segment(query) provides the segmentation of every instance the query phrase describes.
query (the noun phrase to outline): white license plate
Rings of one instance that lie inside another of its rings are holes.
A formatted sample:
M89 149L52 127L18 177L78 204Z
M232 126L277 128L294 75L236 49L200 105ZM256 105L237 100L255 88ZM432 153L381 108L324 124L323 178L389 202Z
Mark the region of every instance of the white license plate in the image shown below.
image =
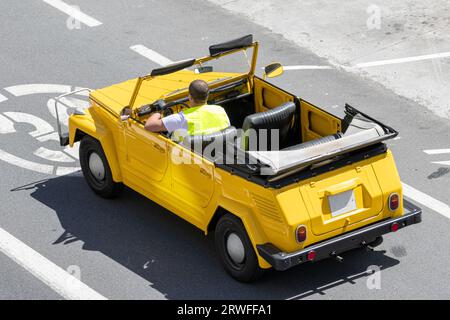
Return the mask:
M354 190L350 190L337 194L328 196L328 201L331 212L332 217L334 217L357 209L355 197Z

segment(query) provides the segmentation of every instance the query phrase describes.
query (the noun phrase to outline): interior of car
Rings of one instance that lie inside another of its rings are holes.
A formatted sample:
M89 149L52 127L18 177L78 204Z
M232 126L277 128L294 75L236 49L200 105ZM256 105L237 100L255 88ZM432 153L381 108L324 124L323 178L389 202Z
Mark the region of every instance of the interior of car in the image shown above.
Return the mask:
M228 138L234 135L240 148L246 151L265 150L282 150L288 148L292 148L310 140L315 140L327 136L335 137L340 129L341 119L326 113L315 107L278 88L259 78L254 77L252 90L245 84L216 94L213 90L208 103L221 105L227 113L232 127L217 133L195 137L187 137L183 143L186 147L194 149L194 144L199 151L199 144L205 147L214 140ZM301 112L302 105L316 115L305 114L307 121L302 121ZM308 126L308 130L303 130L302 125Z

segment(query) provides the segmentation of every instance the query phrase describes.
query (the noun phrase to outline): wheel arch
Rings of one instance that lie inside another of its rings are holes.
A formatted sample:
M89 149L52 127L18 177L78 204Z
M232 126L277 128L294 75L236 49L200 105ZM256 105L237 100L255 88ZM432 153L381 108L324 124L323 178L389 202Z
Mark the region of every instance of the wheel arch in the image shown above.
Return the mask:
M75 142L80 141L83 137L87 135L99 141L105 154L112 173L113 180L116 182L122 182L122 175L116 151L114 138L111 131L102 125L96 125L92 119L92 118L81 117L79 116L75 117L71 116L69 120L69 145L72 147Z
M258 244L263 244L267 242L267 240L264 232L257 220L254 216L254 213L252 209L244 205L228 199L227 201L222 201L216 208L213 214L209 220L205 233L213 232L220 218L226 214L230 214L236 217L241 220L258 258L258 262L261 268L270 268L271 266L268 262L261 257L258 252L256 246Z

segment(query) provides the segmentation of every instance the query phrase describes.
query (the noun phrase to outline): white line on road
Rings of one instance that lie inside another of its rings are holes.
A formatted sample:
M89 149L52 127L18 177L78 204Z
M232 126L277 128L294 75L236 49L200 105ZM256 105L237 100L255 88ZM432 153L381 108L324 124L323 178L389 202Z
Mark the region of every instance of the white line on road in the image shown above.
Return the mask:
M66 85L50 84L28 84L24 85L20 85L7 87L4 89L15 96L21 96L33 94L56 93L67 93L71 91L71 87Z
M422 150L426 153L430 155L439 154L446 154L450 153L450 149L431 149L427 150Z
M310 65L294 65L290 66L283 66L283 69L286 70L324 70L333 69L333 67L332 66L328 66Z
M450 207L446 204L408 185L403 182L403 194L409 198L429 208L445 217L450 219Z
M57 162L66 162L64 163L71 162L75 162L75 159L72 158L63 152L59 150L53 150L43 147L39 147L39 148L35 150L33 154L39 157L50 161Z
M0 160L4 161L13 165L21 167L30 170L45 174L49 174L49 175L53 174L53 169L55 168L51 165L42 164L30 161L20 158L0 149Z
M106 298L46 258L1 228L0 229L0 251L6 255L28 271L66 299L77 300L106 300Z
M441 161L437 162L432 162L430 163L436 164L450 166L450 161Z
M441 58L450 57L450 52L444 52L440 53L432 54L416 56L396 59L384 60L369 62L356 64L354 67L359 68L371 67L378 66L396 64L408 62L412 62L426 60Z
M35 130L28 133L33 137L37 137L46 134L48 134L54 131L53 127L46 121L38 117L31 114L20 112L5 112L4 115L11 119L15 122L28 124L34 127Z
M72 6L67 4L60 0L41 0L44 2L63 12L68 15L86 25L90 27L95 27L101 25L102 23L94 18L87 15L76 8Z
M8 100L8 98L1 94L0 95L0 102L2 102Z
M14 127L14 123L9 119L5 117L0 114L0 134L15 133L16 131Z
M130 47L130 49L150 60L162 66L168 65L173 63L173 61L150 49L144 46L139 44L140 45L134 45Z
M360 68L379 66L412 62L434 59L450 57L450 52L444 52L440 53L416 56L396 59L383 60L361 63L351 66L347 66L341 65L339 66L345 69ZM335 69L331 66L321 65L293 65L291 66L283 66L283 70L326 70Z

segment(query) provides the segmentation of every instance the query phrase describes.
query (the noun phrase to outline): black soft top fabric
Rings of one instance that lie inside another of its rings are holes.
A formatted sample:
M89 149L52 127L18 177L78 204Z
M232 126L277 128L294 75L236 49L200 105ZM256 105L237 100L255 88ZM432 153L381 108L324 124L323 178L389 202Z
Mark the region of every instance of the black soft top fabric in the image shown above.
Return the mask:
M190 60L185 60L177 62L174 63L163 67L152 70L151 75L152 76L156 76L168 74L187 68L191 66L195 63L195 59L188 59Z
M215 56L221 53L240 48L244 47L249 46L253 43L253 38L252 34L250 34L230 41L218 44L212 45L209 47L209 51L211 56Z

